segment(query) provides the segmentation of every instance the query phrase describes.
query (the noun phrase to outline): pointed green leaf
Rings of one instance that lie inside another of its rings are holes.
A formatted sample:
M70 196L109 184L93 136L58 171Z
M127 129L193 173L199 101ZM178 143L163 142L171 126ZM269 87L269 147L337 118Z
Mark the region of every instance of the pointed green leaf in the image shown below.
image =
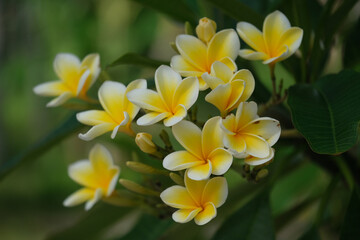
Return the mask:
M26 149L18 155L8 161L5 161L0 167L0 179L6 176L10 172L20 165L22 163L29 160L34 160L42 154L58 143L62 140L79 130L82 126L76 119L75 113L67 120L61 125L55 129L49 134L39 141L32 146Z
M268 192L264 192L266 193L261 194L237 211L227 219L225 221L213 238L213 240L275 240L275 234L273 226L273 220L271 215L271 211L269 203L269 196Z
M127 65L125 64L142 66L144 67L157 68L161 65L169 65L169 62L156 60L134 53L127 53L116 60L112 63L107 66L107 68L114 67L120 65Z

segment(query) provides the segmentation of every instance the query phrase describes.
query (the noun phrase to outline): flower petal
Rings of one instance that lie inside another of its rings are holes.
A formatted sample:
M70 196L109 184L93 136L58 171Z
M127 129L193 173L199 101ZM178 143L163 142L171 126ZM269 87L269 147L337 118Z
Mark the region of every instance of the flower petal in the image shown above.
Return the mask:
M96 177L93 167L90 162L91 161L85 160L80 160L69 165L68 170L68 174L70 178L81 185L91 188L97 188L99 187L98 183L98 179Z
M224 145L232 152L234 156L239 158L241 156L240 154L244 153L245 150L246 152L246 143L242 136L243 135L236 134L238 135L226 135L224 138Z
M226 83L228 84L223 84L219 85L213 90L205 96L205 100L210 103L214 105L217 109L218 108L221 113L221 115L223 115L227 113L226 111L228 108L228 101L230 98L232 88L230 83Z
M140 109L138 106L130 102L127 97L127 93L133 90L138 89L146 89L147 87L147 83L145 79L138 79L129 83L126 89L123 104L123 109L128 113L131 120L135 118Z
M172 214L172 217L175 222L182 223L186 223L192 220L201 210L201 208L197 208L195 209L182 209L178 210Z
M279 41L279 48L278 50L282 51L281 47L284 45L288 46L289 50L289 55L292 55L299 47L301 43L303 36L303 30L300 28L296 27L292 27L286 31L281 37Z
M225 64L221 62L217 61L215 61L211 66L211 75L220 79L224 82L222 83L229 83L233 75L233 71Z
M202 198L202 202L205 203L209 202L213 203L216 208L222 206L225 202L228 195L228 185L225 177L214 177L209 180L204 189Z
M253 166L260 165L261 165L273 159L274 157L274 150L272 147L270 150L269 156L268 156L264 158L259 158L252 156L248 156L250 157L245 158L245 163L246 163Z
M236 122L238 130L245 126L251 121L259 117L257 114L257 105L255 102L251 101L252 102L242 102L240 103L236 113Z
M79 80L78 78L77 81L73 81L75 76L76 78L80 72L81 65L80 61L78 57L72 54L68 53L61 53L56 55L53 65L56 73L59 78L71 86L73 86L77 87L77 84Z
M122 122L124 118L124 113L123 115L124 109L123 103L124 101L126 88L122 83L111 81L105 81L101 86L98 93L99 99L102 106L107 113L118 123Z
M94 126L86 133L84 134L78 134L79 138L85 141L89 141L107 132L109 132L113 130L116 126L116 124L112 123L101 123L101 124Z
M245 59L250 60L264 60L268 58L268 55L266 53L262 52L258 52L248 49L243 49L239 51L239 56Z
M96 174L101 175L106 175L109 169L114 166L112 156L108 149L104 147L104 146L100 144L96 144L91 150L89 154L89 159L91 163Z
M185 118L187 114L187 110L184 105L180 104L175 109L175 113L173 115L168 117L164 120L164 124L166 127L170 127L178 123Z
M38 95L45 96L58 96L65 92L67 92L71 90L61 81L51 81L53 82L48 82L40 84L33 88L34 93Z
M209 161L211 161L212 167L212 174L217 175L222 175L226 173L232 164L233 158L232 154L222 148L217 148L219 149L215 149L209 156Z
M78 121L86 125L94 126L99 124L106 123L115 123L114 121L107 112L100 110L89 110L87 111L81 112L76 114L76 117Z
M92 189L88 188L83 188L78 190L65 199L63 203L64 206L67 207L75 206L83 203L93 198L95 193L96 192Z
M85 70L79 79L79 80L76 92L76 96L83 94L85 95L87 89L89 88L88 79L90 75L90 70L88 69L86 70Z
M198 213L195 217L195 223L198 225L203 225L207 223L212 220L212 219L216 217L217 213L216 207L215 207L213 203L210 202L206 204L202 211Z
M167 188L160 195L161 200L166 204L174 208L187 209L192 209L197 208L196 204L192 198L191 197L186 188L178 185Z
M266 52L266 48L262 32L253 25L249 23L245 22L239 22L237 25L237 31L240 36L250 47L254 49L258 52Z
M220 126L223 131L226 135L235 135L237 131L237 128L236 119L235 115L231 113L232 114L227 115L225 119L221 119L220 124ZM242 107L242 105L238 106L241 107Z
M199 71L204 72L207 70L207 48L205 44L200 40L194 36L182 34L183 35L178 35L176 38L176 45L182 57Z
M246 134L242 134L243 138L246 143L246 153L255 157L262 158L269 156L270 152L270 147L269 143L262 138L255 135Z
M129 115L127 112L123 112L124 116L124 118L122 122L115 127L114 126L111 136L112 140L113 139L115 138L117 133L119 130L123 130L123 132L128 133L128 129L129 125L131 122Z
M206 162L208 163L204 163L201 165L196 166L189 168L188 173L188 177L194 180L204 180L209 178L212 172L212 165L210 161Z
M209 156L211 152L212 153L214 149L220 148L224 146L222 141L223 137L223 133L220 127L220 117L213 117L206 122L203 128L202 133L201 139L202 141L202 148L203 156L206 160Z
M245 83L245 88L239 100L241 102L243 102L249 99L253 92L255 88L255 80L252 74L249 70L245 69L243 69L235 73L232 79L232 81L239 80L243 80Z
M238 71L237 70L237 66L233 59L232 59L229 57L225 57L219 60L219 61L223 63L234 72Z
M230 82L231 88L231 93L228 100L228 105L226 110L229 111L231 111L237 107L241 101L242 96L245 89L246 84L245 81L241 80L235 80Z
M185 77L189 77L193 76L198 77L202 75L203 74L203 70L202 70L197 67L192 65L187 61L180 55L176 55L171 58L170 66L182 76Z
M240 42L238 37L236 33L233 29L226 29L216 33L212 39L209 43L208 48L208 64L212 64L214 62L224 58L224 57L228 57L234 60L236 59L238 52L240 48Z
M98 77L100 73L101 70L100 65L100 58L99 54L89 54L82 60L81 65L81 67L85 67L90 70L90 78L85 87L86 90L90 88Z
M166 112L161 113L157 112L150 112L141 117L137 120L137 124L140 126L146 126L154 124L160 121L169 116L170 116L170 113Z
M49 103L48 102L46 106L49 107L55 107L59 106L63 104L71 98L73 97L73 96L72 92L65 92L63 93L58 97L52 100Z
M127 94L129 101L135 104L140 107L151 111L162 112L167 111L169 110L162 100L158 93L152 90L146 89L134 89L136 90L129 91Z
M199 127L193 123L185 120L183 120L177 124L172 127L172 131L174 136L176 139L186 150L194 155L200 159L203 159L201 137L201 131Z
M87 211L91 209L101 198L103 193L101 189L96 189L95 193L93 198L86 202L85 206L85 210Z
M275 57L277 48L280 41L281 36L290 28L290 23L286 16L281 12L279 11L274 11L274 12L268 15L265 19L263 27L263 32L266 45L270 56Z
M182 80L180 75L168 66L162 65L156 70L155 75L155 82L157 91L159 95L162 99L165 104L171 108L173 101L174 94L177 87L181 81Z
M185 175L184 180L186 188L188 191L193 200L195 201L198 206L201 206L202 202L202 194L206 185L208 181L206 180L197 181L192 179L188 177L188 172L186 172Z
M266 117L262 117L254 120L248 124L249 125L242 129L242 132L244 132L256 135L264 139L268 142L270 146L273 146L278 140L280 136L281 130L280 124L277 120L270 118Z
M218 86L222 84L226 84L222 80L207 73L205 73L201 76L202 78L211 89L213 90Z
M177 171L185 169L203 164L205 162L186 151L177 151L172 153L171 153L164 158L163 163L163 167L166 169L173 171Z
M172 108L174 109L175 108L180 104L184 106L185 106L186 110L190 108L196 101L198 97L199 91L199 81L194 77L188 77L181 81L179 85L177 87L175 92L173 96L172 95L173 101L172 99L173 104Z

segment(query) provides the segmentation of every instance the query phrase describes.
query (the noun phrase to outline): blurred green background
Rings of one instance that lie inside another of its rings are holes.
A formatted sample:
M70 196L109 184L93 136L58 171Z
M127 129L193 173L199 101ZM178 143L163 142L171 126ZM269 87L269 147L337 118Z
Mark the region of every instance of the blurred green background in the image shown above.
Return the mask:
M69 117L74 111L61 108L48 109L45 106L49 98L35 96L32 90L37 84L56 79L52 63L57 53L64 52L73 53L81 58L89 53L96 52L100 54L103 67L128 52L135 52L155 59L168 61L175 53L168 43L175 40L176 35L184 32L183 23L176 22L164 15L129 0L50 0L38 0L24 1L6 0L0 2L0 165L2 164L44 136ZM131 159L131 153L136 150L136 146L127 136L120 136L112 143L107 135L89 143L81 141L75 134L60 143L34 161L27 161L0 182L0 239L43 239L52 234L74 224L87 215L82 206L71 208L62 207L62 200L79 187L67 176L67 167L69 163L87 157L90 148L97 142L102 142L111 150L117 163L123 168L121 177L136 178L132 173L125 169L124 162ZM284 141L277 146L278 151L273 168L277 168L276 162L300 163L297 168L279 180L271 191L271 201L272 213L276 218L277 239L296 239L311 228L314 223L321 196L325 193L331 178L327 172L307 159L290 141ZM322 226L321 236L325 239L337 239L349 195L337 181L336 190L331 206L326 211L326 222ZM208 239L219 225L226 213L224 208L219 209L225 213L202 229L192 223L182 226L177 225L170 233L172 239ZM131 66L117 66L108 72L118 81L127 83L137 78L153 79L154 69L142 68ZM111 239L126 234L139 216L139 212L135 210L105 227L101 238ZM246 190L258 188L255 184L247 183L236 172L230 171L227 175L231 187L235 187L240 183L246 186ZM262 64L254 63L253 68L266 85L271 86ZM279 67L280 75L285 76L287 85L295 82L283 67ZM297 206L301 206L301 214L294 216L285 214L289 209L294 210ZM247 1L251 7L262 9L265 14L272 8L263 9L258 2ZM336 61L328 69L335 71L341 68L341 63ZM221 27L227 24L229 19L214 14L224 21L218 24ZM281 1L268 1L274 6ZM127 213L120 210L119 215ZM82 132L88 129L83 127ZM95 221L93 228L97 226Z

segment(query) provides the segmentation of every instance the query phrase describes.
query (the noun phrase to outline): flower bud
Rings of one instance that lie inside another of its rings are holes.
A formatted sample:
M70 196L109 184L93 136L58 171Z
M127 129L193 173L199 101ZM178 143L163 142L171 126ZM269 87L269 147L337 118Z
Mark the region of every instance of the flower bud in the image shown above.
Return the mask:
M147 133L138 133L136 136L135 141L138 146L142 151L146 153L151 154L155 153L157 151L157 147L156 146L153 142L152 139L152 135Z
M200 18L198 26L196 28L196 32L198 36L199 39L206 43L208 43L212 38L216 32L216 23L212 20L205 17L201 19Z

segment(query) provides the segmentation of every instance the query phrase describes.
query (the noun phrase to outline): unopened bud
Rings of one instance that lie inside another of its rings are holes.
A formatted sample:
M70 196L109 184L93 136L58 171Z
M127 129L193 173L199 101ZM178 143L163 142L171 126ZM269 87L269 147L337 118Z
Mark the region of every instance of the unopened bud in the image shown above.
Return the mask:
M163 175L168 176L168 171L164 170L157 169L153 167L146 164L141 163L139 162L131 161L127 161L126 164L129 168L137 172L146 174Z
M120 178L119 183L127 189L133 192L135 192L144 195L154 196L158 196L161 194L158 192L153 190L142 186L130 180L122 179L121 180Z
M184 178L179 175L175 173L170 173L169 175L172 180L177 184L182 186L186 185L184 183Z
M206 43L208 43L216 33L216 23L212 20L205 17L199 20L199 23L197 27L196 28L196 32L198 36L199 39Z
M155 153L157 151L157 147L156 146L153 142L152 139L152 135L147 133L138 133L136 136L135 141L136 143L142 151L146 153L151 154Z
M268 174L268 170L266 169L261 169L256 175L256 181L258 181L263 178L265 178Z

